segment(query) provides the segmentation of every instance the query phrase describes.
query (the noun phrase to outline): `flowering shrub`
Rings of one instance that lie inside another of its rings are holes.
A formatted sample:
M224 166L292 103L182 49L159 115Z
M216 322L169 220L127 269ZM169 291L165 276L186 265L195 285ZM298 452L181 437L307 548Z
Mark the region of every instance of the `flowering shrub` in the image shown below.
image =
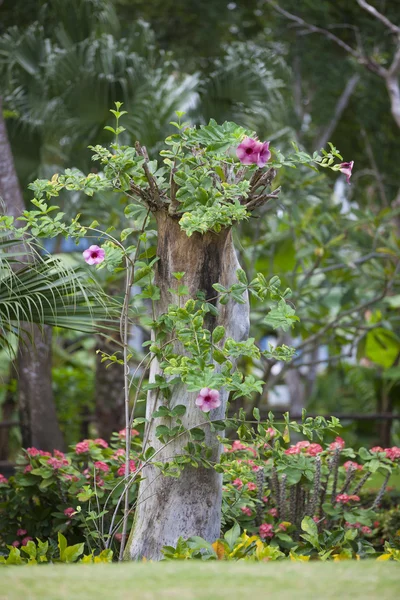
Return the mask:
M243 421L237 430L242 438L232 441L224 440L225 450L216 469L223 473L223 537L212 545L198 538L178 542L177 546L164 549L165 558L187 558L275 560L289 556L293 560L353 558L383 552L394 560L394 551L400 547L400 515L398 507L383 513L379 507L388 500L387 487L389 476L400 464L399 448L361 448L358 452L346 447L343 439L337 435L332 443L323 444L323 436L338 427L338 420L305 419L301 425L288 421L284 424L275 424L272 419L265 424L259 423L257 433ZM49 540L52 554L47 557L53 561L58 534L65 534L69 542L82 545L82 551L93 557L93 550L117 549L121 538L120 525L122 510L118 503L124 480L125 441L126 431L121 429L110 445L100 438L78 442L68 454L57 451L51 453L28 447L19 459L16 474L8 480L0 476L0 552L16 565L32 560L34 546L39 557L41 545L35 546L33 539ZM132 430L132 447L129 465L131 473L138 475L130 489L130 503L135 501L141 459L141 444L136 430ZM307 439L288 446L289 429L320 437L321 444ZM375 471L385 476L382 486L373 493L365 490L365 485ZM202 400L206 401L211 390L203 390ZM217 396L210 394L210 401L218 400Z
M84 563L108 563L112 561L113 554L112 550L104 550L95 557L93 552L87 555L83 555L84 549L84 542L69 546L65 537L60 533L58 533L58 544L49 544L38 539L36 543L30 539L20 550L14 545L9 546L10 551L7 557L0 556L0 565L35 565L49 562L54 563L73 563L78 561Z
M281 550L277 544L270 543L256 535L248 535L246 531L241 533L240 528L237 524L225 533L224 537L217 540L211 544L199 537L195 536L186 540L179 538L176 547L168 546L163 547L163 554L166 560L185 560L189 559L210 560L239 560L269 562L288 558L296 562L307 562L314 558L322 560L332 559L336 561L361 558L358 552L359 546L355 542L356 533L348 530L340 540L337 534L324 531L319 535L317 525L310 517L305 517L301 524L303 543L296 544L286 553ZM383 561L392 560L400 562L400 550L386 543L382 554L376 560ZM315 550L314 557L307 546Z
M124 430L114 436L110 445L101 438L79 442L66 454L56 450L52 454L36 448L27 448L19 458L15 475L7 480L0 475L0 553L7 546L22 550L34 539L55 540L59 533L66 534L70 543L84 542L84 550L91 553L93 549L116 548L119 544L119 535L123 511L118 502L124 486L125 434ZM135 500L139 475L137 458L140 447L137 430L133 430L130 463L130 472L138 474L130 489L130 502Z
M286 555L293 555L294 551L306 556L326 558L338 554L366 555L381 551L385 542L390 541L391 547L400 548L400 539L382 525L385 521L381 507L388 495L387 483L392 472L399 469L399 448L382 449L378 448L354 450L346 447L343 439L338 436L330 444L322 444L324 432L318 429L320 423L325 426L323 419L303 419L302 424L290 423L285 415L285 424L271 428L259 423L257 434L245 425L239 428L242 439L226 445L218 468L224 476L223 511L224 529L236 523L244 530L279 548ZM365 488L374 473L380 473L384 478L380 488L373 493ZM290 428L308 435L312 439L300 441L287 447ZM320 438L321 444L311 441L316 432ZM334 419L325 430L339 425Z

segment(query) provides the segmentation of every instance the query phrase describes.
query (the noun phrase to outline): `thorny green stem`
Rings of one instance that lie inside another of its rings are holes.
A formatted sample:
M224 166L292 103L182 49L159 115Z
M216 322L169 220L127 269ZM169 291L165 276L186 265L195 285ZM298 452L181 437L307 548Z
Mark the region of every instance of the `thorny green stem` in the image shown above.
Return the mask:
M280 488L279 493L279 516L281 520L285 520L286 514L286 485L287 475L283 473L281 480Z
M385 492L387 484L389 480L391 473L389 470L380 489L371 507L372 511L379 507Z
M335 448L334 455L332 459L332 466L333 480L331 498L331 503L334 504L336 499L336 494L338 478L339 466L340 448Z
M311 517L315 515L318 503L318 499L320 494L321 482L321 457L318 455L316 456L315 465L314 485L313 494L311 500L307 509L307 514Z
M352 492L352 494L357 494L362 488L366 482L369 478L371 474L370 472L366 472L360 481L357 485Z
M263 491L264 487L265 477L264 469L260 469L256 472L257 492L257 498L259 502L256 508L256 516L255 521L257 526L260 526L262 522L262 516L264 508L263 503Z

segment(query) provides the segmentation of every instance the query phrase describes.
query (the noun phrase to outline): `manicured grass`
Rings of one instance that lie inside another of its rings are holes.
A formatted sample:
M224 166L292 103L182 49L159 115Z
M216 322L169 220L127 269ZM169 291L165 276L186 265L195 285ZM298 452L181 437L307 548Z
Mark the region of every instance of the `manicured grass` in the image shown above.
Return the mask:
M162 600L166 599L199 600L351 600L394 600L400 597L400 564L369 561L350 561L335 563L312 563L274 562L266 563L178 562L164 563L139 563L84 565L45 565L34 567L0 567L0 600L137 600Z

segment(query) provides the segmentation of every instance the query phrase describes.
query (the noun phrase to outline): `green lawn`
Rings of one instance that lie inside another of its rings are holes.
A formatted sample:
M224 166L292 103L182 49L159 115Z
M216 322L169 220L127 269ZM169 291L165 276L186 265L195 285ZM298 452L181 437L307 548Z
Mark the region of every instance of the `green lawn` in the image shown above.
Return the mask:
M0 567L0 600L129 600L133 599L148 600L180 599L185 600L265 600L394 600L400 598L400 565L396 563L380 563L375 561L301 564L289 562L277 563L223 563L213 562L205 563L195 562L141 563L100 565L46 565L34 567Z

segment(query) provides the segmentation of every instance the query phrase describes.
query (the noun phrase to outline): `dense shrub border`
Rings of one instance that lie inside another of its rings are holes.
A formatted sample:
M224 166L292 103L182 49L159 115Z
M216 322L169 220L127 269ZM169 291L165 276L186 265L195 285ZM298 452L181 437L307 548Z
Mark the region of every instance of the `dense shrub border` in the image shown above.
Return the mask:
M358 451L346 447L341 436L324 446L304 439L289 447L277 425L266 428L260 447L260 439L225 441L225 447L219 464L214 467L223 474L223 536L212 545L197 537L178 541L176 547L165 547L163 552L166 559L177 558L275 560L287 557L300 561L375 557L400 560L400 511L397 505L398 491L388 489L389 476L399 468L400 448L362 448ZM8 480L0 474L0 563L19 564L53 561L72 562L76 560L109 562L119 545L123 513L119 501L124 484L125 430L114 435L110 444L100 438L78 442L67 454L55 450L52 454L35 448L26 448L19 458L15 475ZM130 507L135 504L140 473L140 453L141 443L138 431L133 430L130 468L135 477L130 489ZM383 473L384 479L381 488L373 493L365 486L375 472Z

